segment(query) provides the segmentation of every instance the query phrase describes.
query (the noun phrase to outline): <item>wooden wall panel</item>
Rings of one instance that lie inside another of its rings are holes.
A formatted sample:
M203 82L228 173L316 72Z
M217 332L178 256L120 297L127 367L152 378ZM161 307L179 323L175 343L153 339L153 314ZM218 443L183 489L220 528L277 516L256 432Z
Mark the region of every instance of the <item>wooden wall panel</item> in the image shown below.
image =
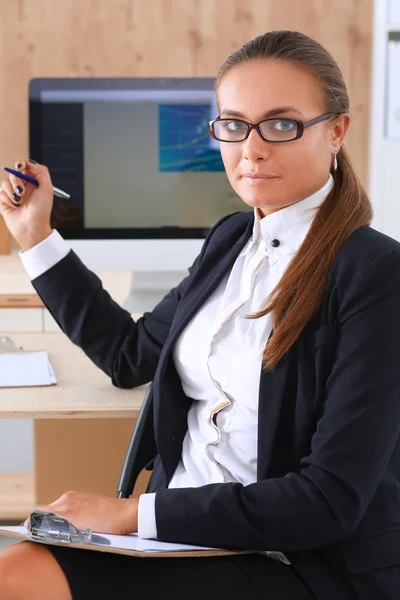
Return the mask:
M267 30L276 29L297 29L320 41L334 56L342 70L349 90L354 120L346 140L356 167L365 186L367 181L367 165L370 83L370 65L372 18L372 0L239 0L0 0L0 132L1 164L13 165L16 160L28 154L28 82L31 77L188 76L214 76L225 58L246 41ZM7 245L4 229L0 226L0 240Z

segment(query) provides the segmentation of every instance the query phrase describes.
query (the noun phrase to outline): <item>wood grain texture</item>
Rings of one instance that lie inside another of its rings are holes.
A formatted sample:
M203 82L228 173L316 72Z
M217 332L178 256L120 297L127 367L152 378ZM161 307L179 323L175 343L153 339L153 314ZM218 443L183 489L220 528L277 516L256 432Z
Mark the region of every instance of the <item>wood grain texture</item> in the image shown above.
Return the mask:
M116 498L119 479L131 436L137 421L131 418L115 419L94 419L34 419L34 445L36 502L41 505L48 504L69 490L98 494Z
M0 254L9 254L10 251L12 247L11 241L11 236L6 226L2 217L0 215Z
M346 139L354 164L363 183L367 184L371 58L372 0L227 0L0 0L0 113L2 117L0 132L1 161L11 166L28 153L28 81L34 77L215 76L220 65L228 55L248 40L269 29L297 29L318 40L331 52L341 68L349 90L353 122ZM8 248L7 236L0 224L0 247Z
M0 294L0 308L43 308L44 306L43 302L37 294L16 294L12 295L8 294Z

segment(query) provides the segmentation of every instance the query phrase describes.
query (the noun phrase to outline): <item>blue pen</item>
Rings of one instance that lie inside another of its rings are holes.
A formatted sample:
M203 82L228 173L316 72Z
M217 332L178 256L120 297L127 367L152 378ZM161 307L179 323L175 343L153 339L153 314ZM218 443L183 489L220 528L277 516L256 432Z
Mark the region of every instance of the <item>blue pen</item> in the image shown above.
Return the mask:
M39 185L39 182L34 178L21 172L4 166L0 166L0 168L2 168L6 171L15 175L21 179L27 181L36 185ZM53 186L53 191L55 196L57 196L61 198L68 199L70 198L70 195L60 189Z

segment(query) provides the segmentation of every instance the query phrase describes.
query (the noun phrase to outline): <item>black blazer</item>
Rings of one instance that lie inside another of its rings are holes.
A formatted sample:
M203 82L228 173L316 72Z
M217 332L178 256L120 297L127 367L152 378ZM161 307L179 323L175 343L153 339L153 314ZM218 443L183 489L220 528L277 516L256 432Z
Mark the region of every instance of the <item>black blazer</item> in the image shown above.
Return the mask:
M130 388L154 380L154 433L156 458L149 491L156 491L156 514L158 535L161 540L229 548L283 551L319 599L399 600L400 592L400 243L368 227L359 228L344 244L330 272L320 310L273 372L261 373L259 393L258 458L258 482L245 487L237 483L211 484L198 488L166 489L181 455L182 442L187 428L187 415L192 399L185 395L170 352L181 331L227 273L252 233L254 214L240 212L227 216L213 227L187 277L152 310L136 322L103 289L97 276L88 270L73 252L32 283L63 330L119 387Z

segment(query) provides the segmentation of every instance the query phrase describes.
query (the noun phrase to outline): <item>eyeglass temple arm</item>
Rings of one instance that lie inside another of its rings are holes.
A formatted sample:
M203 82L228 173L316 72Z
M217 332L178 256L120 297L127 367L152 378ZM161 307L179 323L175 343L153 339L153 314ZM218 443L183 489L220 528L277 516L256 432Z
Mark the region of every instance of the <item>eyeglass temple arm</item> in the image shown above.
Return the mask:
M326 114L311 120L304 123L304 128L306 128L310 126L318 123L322 121L337 115L342 114L340 113L326 113Z

